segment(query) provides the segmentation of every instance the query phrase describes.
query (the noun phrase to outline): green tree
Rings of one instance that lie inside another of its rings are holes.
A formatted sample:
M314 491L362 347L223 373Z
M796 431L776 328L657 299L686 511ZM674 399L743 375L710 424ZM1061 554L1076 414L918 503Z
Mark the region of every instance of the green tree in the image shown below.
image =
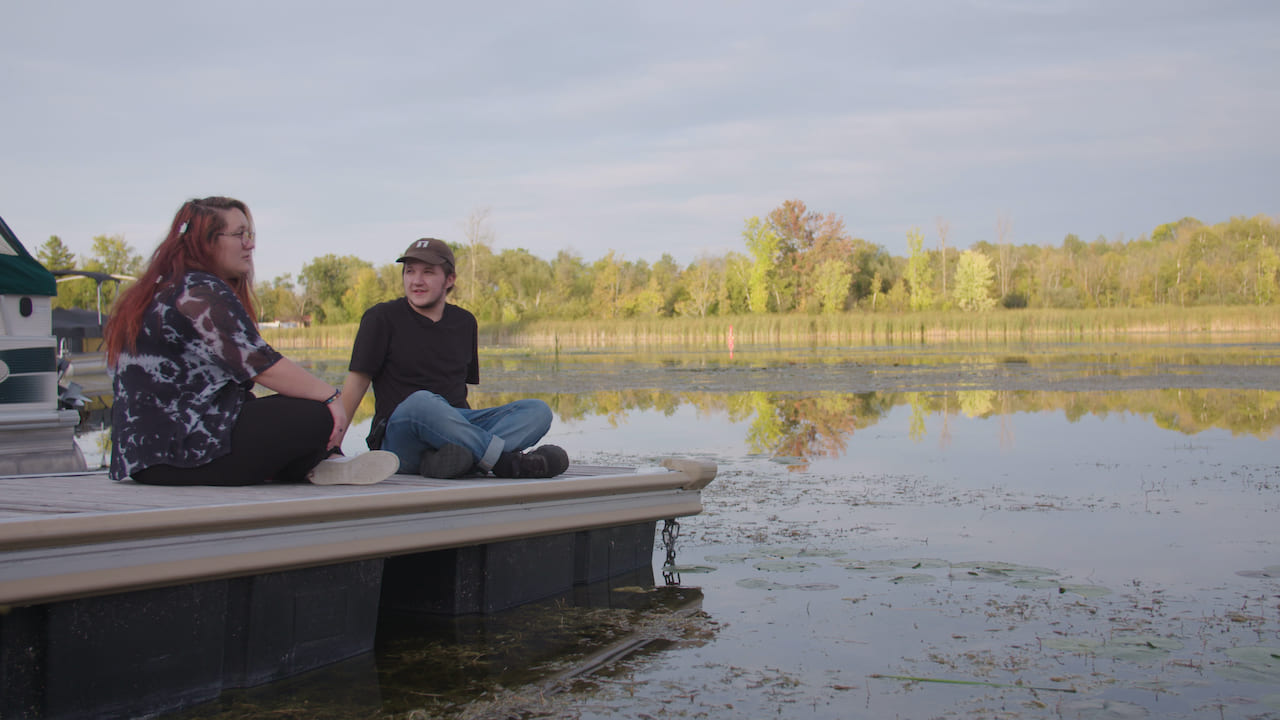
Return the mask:
M929 257L923 249L923 236L918 229L912 228L907 235L908 245L910 253L907 260L906 278L910 295L910 306L912 310L922 310L930 308L934 303L933 282L933 273Z
M783 240L774 229L755 216L747 221L743 234L751 259L750 271L746 287L749 308L751 313L760 314L768 312L770 298L777 283L777 268Z
M53 235L37 250L36 259L49 270L75 269L75 255L65 246L58 235ZM52 300L52 308L72 308L72 295L76 293L74 288L70 286L64 289L64 285L71 283L84 283L92 281L75 280L72 276L58 281L58 295Z
M75 256L57 235L52 235L46 242L41 245L37 252L36 257L48 270L74 269L75 265Z
M274 278L271 282L261 281L255 285L259 321L301 322L303 313L301 307L301 301L297 294L291 274L287 273Z
M738 252L731 252L725 257L724 276L724 281L717 305L719 315L745 314L750 311L749 302L749 283L752 266L751 260L743 254Z
M616 256L615 251L610 250L606 255L595 263L592 268L592 301L597 310L604 313L605 317L614 318L619 316L623 291L623 272L621 263Z
M650 274L648 282L634 294L631 304L636 315L658 317L664 315L664 293L656 275Z
M497 307L498 318L506 322L510 322L538 317L547 299L551 297L554 274L551 265L522 248L503 250L493 261L494 274L499 280L494 294Z
M902 312L906 310L910 307L910 297L906 287L908 283L905 276L892 284L884 294L884 302L887 309L893 312Z
M1274 303L1280 296L1280 253L1275 248L1268 246L1259 247L1256 261L1257 277L1255 288L1255 303L1259 305L1268 305Z
M712 257L704 254L686 268L681 276L684 292L675 309L680 315L687 316L706 317L716 306L722 292L725 279L725 259Z
M851 290L851 274L847 267L846 263L836 259L829 259L818 266L811 284L813 295L816 299L823 313L832 314L842 312Z
M591 270L580 256L565 250L560 250L550 265L552 275L551 296L547 302L549 307L554 308L555 317L571 319L590 317L595 313L592 305L593 283Z
M985 254L972 250L965 250L960 256L957 265L953 291L956 304L959 308L969 311L984 311L993 308L996 301L991 297L990 288L994 275L990 258Z
M872 291L870 296L871 308L873 311L877 309L877 302L879 297L883 292L884 281L879 271L877 271L872 278Z
M657 310L657 314L668 317L675 314L675 306L682 296L684 291L681 282L681 269L672 256L665 252L650 268L649 283L653 291L659 293L660 305Z
M302 267L299 278L304 286L303 311L312 315L313 324L326 324L351 322L359 319L359 315L350 318L343 302L344 295L354 285L358 271L372 267L371 263L354 256L340 256L329 254L316 258Z
M77 269L130 277L137 277L143 265L143 258L119 235L93 237L90 257ZM77 278L59 283L59 294L54 306L99 309L106 313L119 293L121 283L109 281L99 284L91 278Z
M854 264L852 295L855 302L869 301L874 306L877 300L897 279L899 274L896 268L894 259L882 246L874 245L864 240L854 239Z
M359 268L355 271L354 278L350 288L342 295L342 309L347 321L358 321L367 309L378 303L392 298L386 297L384 287L377 272L373 266Z
M134 275L138 274L142 266L142 258L125 240L123 236L119 235L106 236L100 235L93 238L90 255L100 263L105 272Z

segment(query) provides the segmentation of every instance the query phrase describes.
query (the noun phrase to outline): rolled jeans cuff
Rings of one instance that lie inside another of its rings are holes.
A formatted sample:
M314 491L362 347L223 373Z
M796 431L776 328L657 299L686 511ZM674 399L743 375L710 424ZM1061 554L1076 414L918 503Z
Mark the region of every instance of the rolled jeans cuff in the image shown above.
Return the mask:
M499 436L493 436L483 456L479 459L478 463L484 470L489 471L498 460L505 446L504 441Z

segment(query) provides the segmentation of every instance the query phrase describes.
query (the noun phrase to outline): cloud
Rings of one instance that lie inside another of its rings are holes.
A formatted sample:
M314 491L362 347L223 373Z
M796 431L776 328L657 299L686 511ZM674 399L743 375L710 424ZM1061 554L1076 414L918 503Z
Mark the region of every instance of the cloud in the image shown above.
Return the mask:
M420 235L458 236L470 211L489 206L501 247L522 246L547 259L568 247L593 260L611 249L650 262L666 252L686 262L709 249L740 249L742 224L791 198L842 216L851 232L903 255L905 229L951 219L953 248L990 238L999 214L1013 216L1016 242L1058 242L1065 233L1135 236L1188 213L1212 222L1233 214L1276 213L1278 144L1270 124L1280 108L1280 42L1275 34L1280 6L1266 2L1021 2L816 3L788 6L768 2L471 4L227 2L215 13L178 3L123 0L119 3L20 4L7 14L9 40L0 48L0 93L11 108L0 143L8 167L0 182L1 214L34 246L54 232L82 253L93 235L120 233L148 252L183 198L222 192L248 200L260 222L259 275L297 272L309 258L332 252L380 262Z

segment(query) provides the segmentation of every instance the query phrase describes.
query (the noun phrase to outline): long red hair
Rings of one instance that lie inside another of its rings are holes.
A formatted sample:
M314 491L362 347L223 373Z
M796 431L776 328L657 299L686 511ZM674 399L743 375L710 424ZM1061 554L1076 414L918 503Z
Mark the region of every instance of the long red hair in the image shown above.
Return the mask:
M253 230L252 216L247 206L241 201L225 197L215 196L185 201L174 217L167 235L153 253L148 266L140 278L117 297L104 332L104 346L108 365L114 367L121 350L136 350L136 340L142 329L143 318L158 292L176 283L189 271L198 270L215 273L215 249L219 233L227 227L221 211L235 209L242 210L249 222L249 230ZM227 281L255 324L256 312L252 294L252 274Z

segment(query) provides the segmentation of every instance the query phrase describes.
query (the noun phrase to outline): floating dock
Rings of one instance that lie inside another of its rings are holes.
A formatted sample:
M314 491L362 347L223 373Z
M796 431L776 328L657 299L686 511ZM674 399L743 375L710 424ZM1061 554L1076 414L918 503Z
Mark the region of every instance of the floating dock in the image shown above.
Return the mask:
M714 463L670 458L649 469L574 465L564 475L548 480L467 479L439 480L400 475L370 486L265 485L242 487L165 487L113 482L99 472L0 478L0 718L130 717L178 709L215 698L224 689L268 683L372 650L379 611L449 614L493 613L651 566L656 521L701 513L701 490L716 476Z

